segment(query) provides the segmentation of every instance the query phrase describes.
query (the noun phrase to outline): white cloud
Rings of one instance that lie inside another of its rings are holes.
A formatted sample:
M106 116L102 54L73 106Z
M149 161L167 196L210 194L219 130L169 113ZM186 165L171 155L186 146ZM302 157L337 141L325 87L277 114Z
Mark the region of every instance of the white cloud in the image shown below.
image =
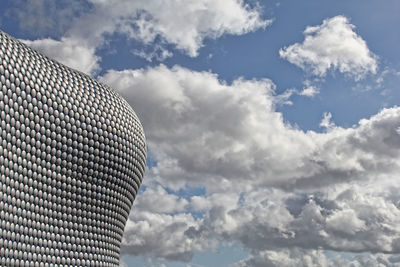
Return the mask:
M171 203L175 208L158 207L142 205L139 195L138 209L134 208L129 223L132 230L126 234L124 245L126 251L170 259L188 261L194 251L212 248L219 242L239 242L251 251L255 258L258 254L273 255L283 249L293 256L298 247L304 248L304 262L316 262L319 249L349 252L400 253L400 214L396 178L400 168L400 136L397 131L400 126L400 108L385 109L368 119L363 119L356 127L345 129L337 126L324 133L304 132L296 129L285 123L281 114L275 110L274 84L269 80L251 80L237 79L229 85L210 72L196 72L177 66L170 69L161 65L154 68L118 71L110 71L100 79L109 84L124 96L134 108L143 123L150 152L157 164L148 171L146 179L157 185L152 190ZM184 200L176 196L173 190L183 189L187 187L204 186L207 193ZM191 212L205 214L199 219L192 218ZM145 202L153 196L149 190ZM327 126L332 125L326 113Z
M202 45L205 38L217 38L225 34L241 35L267 26L271 21L262 19L258 8L251 8L241 0L193 0L187 1L184 5L178 0L169 1L167 6L162 1L152 0L130 1L103 1L94 0L90 1L95 5L95 15L101 14L104 24L112 25L120 32L126 33L129 37L141 40L145 43L151 43L158 35L168 43L173 44L179 49L183 50L192 57L197 55L199 49Z
M87 74L94 74L99 68L99 62L100 58L95 55L95 48L86 46L79 41L71 38L63 38L59 41L47 38L48 39L33 40L35 41L25 40L20 40L32 48L41 52L52 59L56 60L74 69L78 70Z
M284 124L281 114L274 111L273 84L270 80L250 81L239 79L228 85L219 81L216 75L205 72L195 72L179 67L169 69L162 65L153 69L117 71L109 71L101 80L115 88L132 104L142 121L147 135L149 149L153 152L158 165L150 170L156 177L160 175L172 186L187 183L202 184L206 183L208 188L218 190L220 186L225 186L224 180L229 187L233 185L229 180L240 180L244 178L261 181L280 180L290 166L285 166L284 159L296 166L301 166L301 155L311 152L312 143L308 137ZM293 149L298 149L298 153L292 154Z
M172 215L153 213L136 209L129 219L125 228L123 241L121 247L121 253L125 254L157 257L172 260L189 261L193 256L194 250L202 250L203 246L202 241L193 242L186 232L192 226L196 225L196 222L190 214L182 214ZM209 242L204 240L205 244Z
M373 267L400 266L400 261L399 257L382 254L371 255L361 254L360 255L354 254L330 257L320 250L306 250L300 249L288 250L283 249L278 251L262 251L253 256L234 265L236 267L269 267L288 266L292 267L296 266L301 267L308 267L312 266L319 267L335 267L339 266L346 267Z
M205 72L197 72L179 67L169 69L163 65L153 68L136 70L110 71L101 79L117 90L132 104L142 121L147 135L149 148L158 164L148 172L159 181L164 180L164 185L179 187L188 183L193 186L205 185L208 190L225 190L229 188L247 188L258 184L304 186L308 186L315 182L325 184L335 183L355 179L368 178L371 171L377 173L394 168L398 169L398 162L391 160L399 154L396 143L400 137L396 131L400 124L397 120L400 115L400 110L396 108L384 110L369 120L362 120L357 128L344 129L339 127L330 130L328 134L320 134L298 130L285 123L281 113L275 111L273 90L274 86L270 80L250 81L239 79L229 85L218 80L216 75ZM327 127L332 125L327 114L324 121Z
M366 229L366 227L365 222L359 219L356 214L356 211L351 209L347 209L343 210L337 211L330 215L327 219L327 226L337 232L341 233L350 234L354 235L355 233ZM347 225L344 228L343 225Z
M370 51L366 43L354 30L355 26L351 24L345 16L337 16L332 18L324 20L322 24L317 26L308 26L304 32L305 40L301 43L297 43L284 48L279 51L281 57L286 59L290 62L306 70L310 70L314 75L321 76L325 76L328 70L337 70L342 73L352 76L355 80L359 80L369 73L376 74L378 67L377 56Z
M396 193L391 193L388 187L379 187L380 184L355 186L340 185L309 192L288 192L280 190L263 188L250 192L239 194L237 192L217 193L196 198L197 204L200 198L209 204L201 206L207 210L203 219L195 219L188 213L184 212L173 215L147 211L140 206L135 206L127 225L122 248L124 253L129 253L182 261L189 261L195 251L211 250L216 248L219 242L239 242L252 252L252 258L243 262L241 266L260 266L253 261L266 262L272 261L266 266L292 266L297 262L302 266L321 266L319 262L328 262L322 251L389 253L400 253L399 205L397 196L398 188L393 189ZM334 262L345 261L345 259L336 258ZM335 266L334 263L323 266Z
M398 241L400 236L400 228L398 227L400 210L394 205L392 197L380 195L389 188L369 188L365 189L360 186L345 186L334 186L307 193L293 193L263 189L243 195L243 203L235 206L226 206L224 214L218 217L234 221L229 224L235 226L219 227L215 226L216 219L205 219L205 226L200 227L199 234L206 235L202 231L213 229L214 235L226 237L227 241L239 241L253 251L257 251L304 248L314 250L318 249L354 252L386 252L399 253Z
M299 92L299 95L301 95L309 97L313 97L318 94L320 93L319 88L310 81L308 80L307 80L303 82L304 86L303 90Z
M313 97L318 94L319 94L319 89L317 87L313 86L309 86L305 88L298 94L309 97Z
M184 211L186 206L188 205L188 201L184 199L180 198L174 194L168 194L165 189L158 185L153 185L145 190L141 195L135 202L135 207L141 210L145 210L149 212L162 213L171 213ZM158 196L155 200L154 196Z
M332 114L329 112L324 112L323 117L323 118L320 123L319 126L326 129L326 130L330 130L334 128L336 123L332 122Z
M152 45L151 49L133 50L133 53L150 61L154 59L160 61L172 56L172 52L166 49L165 45L169 43L193 57L197 55L206 38L217 38L225 34L241 35L267 26L271 21L262 19L260 12L257 8L251 8L241 0L214 0L189 1L183 6L179 0L169 1L168 4L155 0L125 1L115 0L109 1L91 0L92 8L88 13L75 12L76 8L83 3L67 4L65 9L58 10L57 5L51 4L52 11L48 18L53 16L58 18L58 14L68 14L71 19L73 13L77 16L72 23L70 19L67 23L63 21L58 25L51 25L46 22L47 18L38 18L30 24L41 29L45 32L60 27L66 31L59 41L49 38L34 40L23 40L26 44L52 58L68 66L88 74L95 74L99 69L100 57L96 56L96 49L107 43L107 37L115 33L123 34L129 38L138 40L148 45ZM44 13L44 6L48 6L46 0L27 0L31 3L26 3L32 12ZM28 19L31 15L18 8L18 16ZM158 37L162 40L156 41Z
M293 103L290 99L290 97L294 94L299 94L298 90L292 88L286 90L282 93L278 95L277 95L273 98L274 102L278 105L292 105Z
M315 267L327 267L327 260L325 256L322 251L314 250L310 251L298 249L294 250L267 251L259 252L255 255L234 265L236 267L267 267L284 266Z
M74 5L66 5L69 9L57 10L56 5L50 5L54 10L48 17L65 14L69 22L59 26L65 30L62 38L58 40L48 38L31 41L24 40L28 45L69 66L89 74L93 74L98 70L100 58L95 54L96 50L107 42L107 36L111 36L116 33L123 34L129 38L138 40L147 45L152 45L153 49L134 50L133 53L150 61L154 59L161 61L172 56L172 52L165 48L165 44L172 44L178 49L193 57L197 56L199 50L203 45L204 39L209 38L215 39L225 34L241 35L268 26L272 21L262 19L260 12L257 8L252 8L240 0L191 0L182 5L179 0L169 1L167 6L162 1L154 0L142 0L138 1L116 0L109 1L91 0L92 8L88 13L73 12L81 3ZM37 10L37 6L42 7L40 12L44 12L43 7L47 5L47 0L30 0L25 4L31 9ZM58 26L46 24L47 18L42 18L32 24L42 28L45 32ZM25 18L30 16L18 8L18 15ZM78 14L71 23L72 13ZM49 25L48 29L42 25Z

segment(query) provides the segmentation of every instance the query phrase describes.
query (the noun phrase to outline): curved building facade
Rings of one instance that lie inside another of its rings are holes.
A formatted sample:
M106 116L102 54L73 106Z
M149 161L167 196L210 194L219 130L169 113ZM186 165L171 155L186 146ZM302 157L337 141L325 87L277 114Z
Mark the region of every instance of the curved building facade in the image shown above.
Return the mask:
M0 266L118 266L120 245L126 221L143 177L146 156L145 139L141 124L131 107L114 91L86 75L54 61L29 48L17 40L0 31Z

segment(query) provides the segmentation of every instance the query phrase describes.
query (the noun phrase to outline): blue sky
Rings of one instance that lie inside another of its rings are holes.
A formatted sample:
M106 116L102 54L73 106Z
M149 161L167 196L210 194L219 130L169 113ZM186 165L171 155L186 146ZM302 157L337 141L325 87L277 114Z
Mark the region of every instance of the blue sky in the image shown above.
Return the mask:
M4 0L0 9L0 28L28 45L69 66L91 75L115 89L133 106L143 124L148 144L148 167L140 194L136 200L127 224L122 247L124 265L136 266L375 266L379 263L388 266L400 265L399 257L400 247L398 176L400 169L400 110L397 106L400 101L400 54L397 47L400 42L400 1L357 0L250 1L228 0L165 1L83 0L74 1L26 0Z

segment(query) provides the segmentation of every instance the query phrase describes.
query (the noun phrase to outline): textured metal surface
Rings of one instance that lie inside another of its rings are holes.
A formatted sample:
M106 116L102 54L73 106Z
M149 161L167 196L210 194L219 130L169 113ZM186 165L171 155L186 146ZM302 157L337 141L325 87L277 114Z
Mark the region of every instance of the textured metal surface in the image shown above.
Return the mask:
M116 93L88 76L68 68L40 54L0 31L0 266L118 266L120 245L126 221L143 176L145 165L145 141L142 128L135 114L128 104Z

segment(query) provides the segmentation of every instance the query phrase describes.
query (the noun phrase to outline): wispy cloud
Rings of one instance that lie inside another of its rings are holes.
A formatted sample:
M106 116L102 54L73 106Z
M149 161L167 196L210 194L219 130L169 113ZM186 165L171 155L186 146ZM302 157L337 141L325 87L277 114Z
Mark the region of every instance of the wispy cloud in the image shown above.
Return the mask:
M70 27L74 20L84 14L89 7L85 0L77 0L73 1L65 0L59 0L55 1L49 0L15 0L10 2L12 2L12 6L6 13L8 19L12 18L14 20L18 23L20 29L34 36L40 37L55 36L61 36Z

